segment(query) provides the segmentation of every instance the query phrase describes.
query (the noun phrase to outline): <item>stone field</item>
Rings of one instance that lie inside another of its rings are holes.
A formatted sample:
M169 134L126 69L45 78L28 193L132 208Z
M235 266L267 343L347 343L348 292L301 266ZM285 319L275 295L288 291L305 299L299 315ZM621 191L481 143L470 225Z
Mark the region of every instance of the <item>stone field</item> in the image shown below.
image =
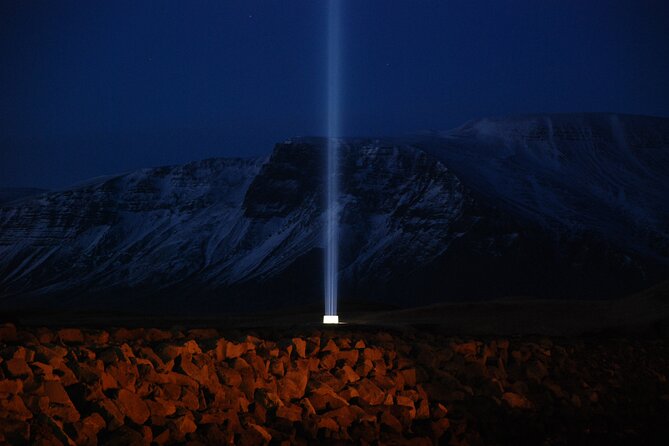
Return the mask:
M8 324L0 325L0 444L65 445L233 444L237 445L342 444L480 445L557 444L665 444L669 418L669 343L663 339L506 337L457 337L424 329L383 330L370 327L337 327L330 329L271 329L227 332L214 329L112 328L108 329L50 328L23 328Z

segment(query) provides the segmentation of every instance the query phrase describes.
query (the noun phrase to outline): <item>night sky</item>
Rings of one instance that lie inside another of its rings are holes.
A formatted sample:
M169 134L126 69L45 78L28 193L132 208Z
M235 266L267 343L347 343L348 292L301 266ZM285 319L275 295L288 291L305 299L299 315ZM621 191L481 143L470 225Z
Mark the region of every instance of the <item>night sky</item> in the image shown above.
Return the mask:
M63 187L91 177L146 167L220 156L248 156L269 153L274 143L296 135L324 135L326 131L326 2L317 0L185 2L1 1L0 8L0 186ZM352 136L393 136L428 129L445 130L482 116L538 112L605 111L669 116L669 8L664 1L555 1L433 1L345 0L342 10L342 132Z

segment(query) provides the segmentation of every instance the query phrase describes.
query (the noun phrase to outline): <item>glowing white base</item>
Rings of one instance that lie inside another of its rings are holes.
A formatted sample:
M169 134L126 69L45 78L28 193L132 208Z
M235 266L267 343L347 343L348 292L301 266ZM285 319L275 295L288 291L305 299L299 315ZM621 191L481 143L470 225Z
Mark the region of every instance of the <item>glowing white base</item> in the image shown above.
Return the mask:
M339 322L339 320L338 315L324 315L323 318L323 324L338 324Z

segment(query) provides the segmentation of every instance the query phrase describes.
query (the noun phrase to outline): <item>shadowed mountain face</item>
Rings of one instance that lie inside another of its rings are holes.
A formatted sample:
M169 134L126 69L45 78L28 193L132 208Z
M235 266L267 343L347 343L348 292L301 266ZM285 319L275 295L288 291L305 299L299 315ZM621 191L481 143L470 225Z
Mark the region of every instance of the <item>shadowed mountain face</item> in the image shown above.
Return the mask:
M668 276L669 254L669 119L622 115L586 114L530 116L479 120L448 132L391 140L345 140L340 148L341 298L379 300L408 306L443 300L488 298L515 295L570 298L614 297L643 288ZM63 307L197 311L255 309L315 302L322 297L322 251L324 139L297 139L278 144L267 159L211 159L182 166L155 168L93 181L70 190L47 193L0 205L0 305L5 308L58 306Z

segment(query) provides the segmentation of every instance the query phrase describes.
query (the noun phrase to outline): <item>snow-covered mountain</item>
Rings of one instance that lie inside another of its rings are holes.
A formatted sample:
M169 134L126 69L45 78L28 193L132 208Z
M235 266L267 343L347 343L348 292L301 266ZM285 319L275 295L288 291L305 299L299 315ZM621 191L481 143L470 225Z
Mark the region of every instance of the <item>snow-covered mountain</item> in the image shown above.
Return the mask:
M343 299L383 300L408 305L442 300L525 295L541 297L609 297L640 289L668 276L669 260L669 119L605 114L526 116L478 120L451 131L398 139L348 139L341 144L341 287ZM300 138L279 143L269 157L256 159L211 159L180 166L155 168L91 181L77 187L0 204L0 307L146 308L185 311L254 309L318 301L322 294L322 251L324 139Z
M431 151L456 172L468 186L522 216L559 230L567 228L574 232L591 231L650 255L669 256L669 218L669 119L609 114L558 114L479 120L442 134L442 140Z

